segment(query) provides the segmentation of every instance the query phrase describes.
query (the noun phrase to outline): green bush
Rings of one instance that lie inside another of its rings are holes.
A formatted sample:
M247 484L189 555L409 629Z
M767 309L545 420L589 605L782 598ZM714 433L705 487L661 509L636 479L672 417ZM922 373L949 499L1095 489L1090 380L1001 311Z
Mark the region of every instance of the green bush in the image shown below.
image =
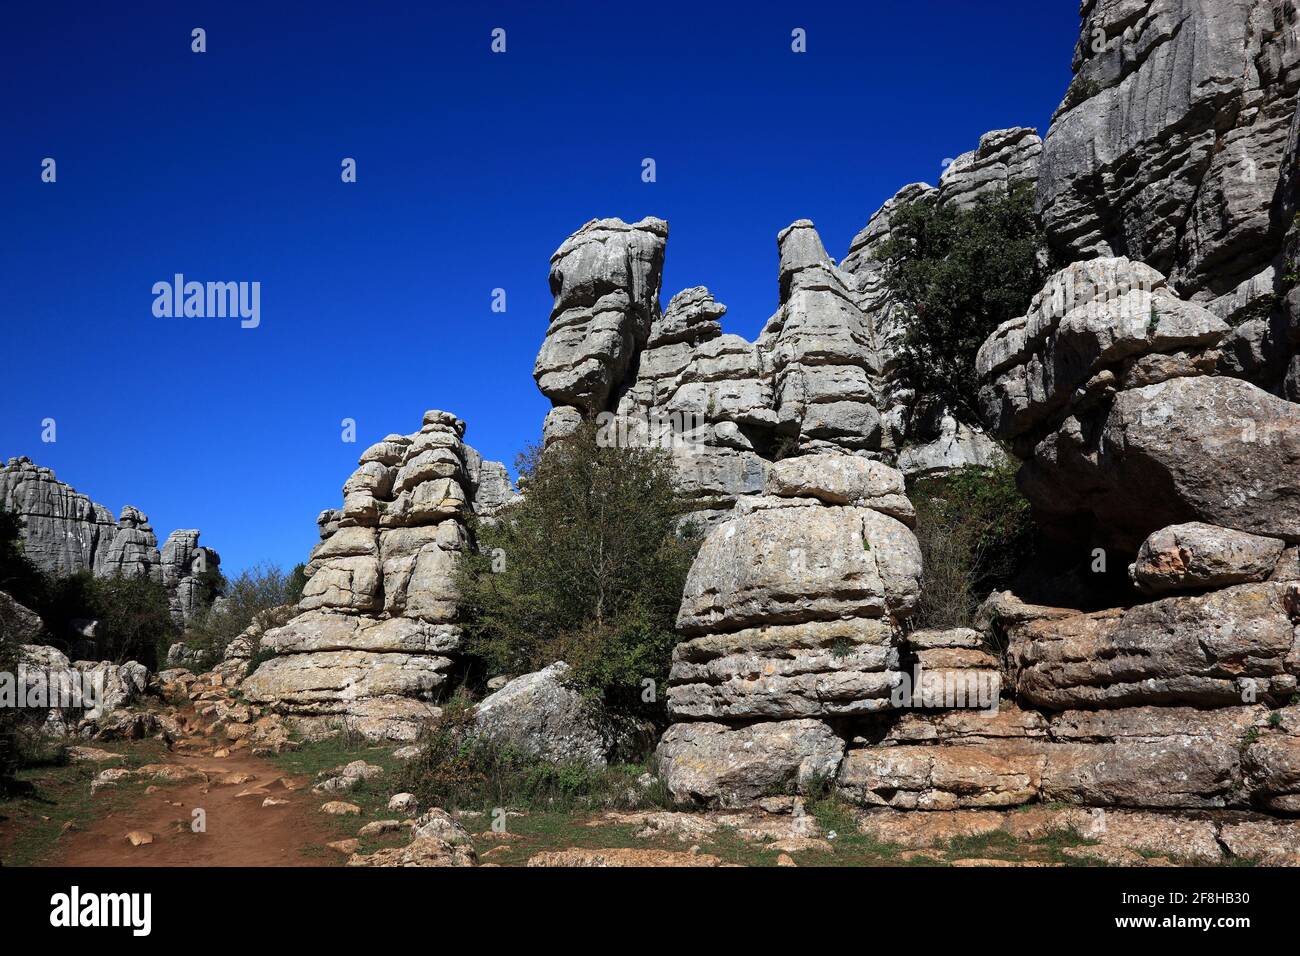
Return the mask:
M916 627L947 627L970 626L979 605L991 591L1006 587L1033 560L1037 537L1028 502L1016 487L1014 466L1006 465L998 468L964 467L941 477L918 480L909 491L917 513L916 533L924 561L924 588L912 620Z
M399 788L415 795L421 806L435 806L450 810L469 809L486 812L498 807L529 810L553 810L562 811L650 805L666 806L662 787L641 788L636 779L645 769L636 765L593 768L578 764L553 764L473 734L472 705L463 693L448 700L440 717L430 722L419 737L420 754L404 766Z
M979 423L974 357L979 347L1001 322L1024 314L1049 275L1044 232L1034 212L1034 190L1030 184L1018 184L1009 191L985 194L964 210L922 202L905 205L890 220L890 238L881 244L876 257L883 263L885 284L901 309L903 332L899 361L900 380L918 395L936 397L968 424Z
M670 456L661 450L603 447L592 424L542 453L536 446L520 457L519 468L525 494L502 518L472 527L479 548L460 563L457 582L468 649L494 674L530 672L562 658L572 667L571 682L615 716L662 719L662 699L642 700L645 680L663 688L676 640L673 629L685 579L699 542L691 529L677 530L685 507L675 491Z
M171 617L167 590L161 583L142 574L135 576L113 576L92 579L93 613L86 615L97 620L96 649L99 657L120 663L130 660L136 660L155 670L165 658L166 651L180 630Z
M198 612L186 625L184 640L187 645L202 652L206 660L213 662L220 659L228 644L251 624L255 616L263 611L298 602L305 579L301 563L288 574L270 563L262 563L243 571L232 580L223 583L221 591L225 599L219 607L209 606Z
M18 742L16 738L19 711L14 707L0 707L0 795L12 790L18 763ZM8 607L7 602L0 602L0 673L16 673L18 662L18 642L12 622L7 619Z
M48 586L47 577L26 557L22 544L20 519L0 506L0 590L8 594L21 604L33 610L41 603Z

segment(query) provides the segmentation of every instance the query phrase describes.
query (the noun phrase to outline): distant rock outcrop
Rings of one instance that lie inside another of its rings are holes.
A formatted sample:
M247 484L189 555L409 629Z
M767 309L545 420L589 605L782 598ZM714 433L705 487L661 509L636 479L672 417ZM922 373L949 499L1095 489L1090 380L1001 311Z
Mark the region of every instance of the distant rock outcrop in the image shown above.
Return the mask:
M156 536L145 514L128 504L115 522L108 509L56 479L53 470L35 465L26 457L11 458L0 470L0 506L21 520L24 552L35 565L50 574L65 575L88 571L100 576L144 574L167 587L172 616L179 623L187 622L202 605L198 584L201 572L218 568L221 559L215 550L198 545L199 530L172 531L160 553Z

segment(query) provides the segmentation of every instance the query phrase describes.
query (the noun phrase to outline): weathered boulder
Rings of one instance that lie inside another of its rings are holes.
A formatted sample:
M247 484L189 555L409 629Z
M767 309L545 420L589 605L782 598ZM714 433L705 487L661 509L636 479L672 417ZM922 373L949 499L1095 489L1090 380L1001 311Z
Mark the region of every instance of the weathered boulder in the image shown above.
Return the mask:
M145 666L133 660L123 663L80 661L72 662L57 648L41 645L20 645L18 672L0 681L0 696L5 707L22 706L23 719L49 735L95 737L99 730L98 723L108 720L148 693L151 674Z
M1220 341L1229 327L1212 312L1177 297L1169 288L1164 276L1144 263L1120 257L1075 262L1052 276L1031 302L1027 315L1005 322L985 341L976 355L975 370L981 381L980 400L983 419L1002 435L1012 438L1058 420L1087 394L1123 386L1128 380L1140 385L1189 372L1172 361L1181 354L1209 348Z
M1140 707L1100 711L1071 711L1053 717L1049 730L1054 745L1042 748L1041 799L1086 805L1156 808L1220 807L1246 804L1241 755L1252 729L1265 717L1261 707L1237 706L1205 711L1183 707Z
M1284 541L1197 522L1164 527L1143 541L1130 575L1138 587L1148 594L1223 587L1229 585L1267 580L1273 572L1284 548Z
M566 662L557 662L539 671L514 678L475 706L473 721L475 733L519 752L554 763L571 763L594 767L605 767L615 742L611 728L598 707L564 682L571 669Z
M17 601L7 593L0 591L0 641L13 644L36 644L43 630L43 623L38 615Z
M833 507L773 497L741 500L732 519L709 532L688 575L677 625L686 634L729 631L756 625L858 617L907 616L920 594L921 556L915 537L904 523L869 507Z
M667 729L657 748L655 758L659 775L674 800L719 806L742 806L775 793L801 791L836 775L845 745L826 725L814 719L798 719L733 728L719 723L678 723Z

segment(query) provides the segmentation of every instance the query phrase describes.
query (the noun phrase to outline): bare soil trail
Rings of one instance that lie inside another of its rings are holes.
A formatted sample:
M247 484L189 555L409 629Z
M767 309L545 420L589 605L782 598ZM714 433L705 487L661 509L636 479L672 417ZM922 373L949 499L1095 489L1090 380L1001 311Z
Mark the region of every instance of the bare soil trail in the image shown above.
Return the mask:
M227 757L213 757L214 751L229 744L210 737L192 737L178 742L167 763L202 772L179 783L160 783L142 790L125 810L116 809L82 829L64 833L47 866L335 866L343 860L324 845L338 836L319 813L320 798L310 792L311 779L291 780L272 763L245 750L231 750ZM127 834L137 831L152 835L152 843L134 846ZM204 832L194 832L195 809L204 811Z

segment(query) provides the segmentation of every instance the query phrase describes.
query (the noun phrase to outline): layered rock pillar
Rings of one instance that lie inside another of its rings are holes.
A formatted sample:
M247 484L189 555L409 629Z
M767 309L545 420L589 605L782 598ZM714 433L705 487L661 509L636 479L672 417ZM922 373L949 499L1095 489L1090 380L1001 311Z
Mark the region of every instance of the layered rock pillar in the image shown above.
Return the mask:
M243 692L250 701L265 704L286 717L298 731L311 735L349 729L373 739L413 740L423 722L438 712L435 702L461 647L454 574L460 555L470 544L465 523L471 514L491 515L515 497L503 467L483 459L462 441L465 423L445 411L428 411L418 432L408 435L392 434L365 450L354 473L345 483L343 508L320 515L322 538L307 564L308 580L294 618L260 636L260 649L274 653L243 680Z

